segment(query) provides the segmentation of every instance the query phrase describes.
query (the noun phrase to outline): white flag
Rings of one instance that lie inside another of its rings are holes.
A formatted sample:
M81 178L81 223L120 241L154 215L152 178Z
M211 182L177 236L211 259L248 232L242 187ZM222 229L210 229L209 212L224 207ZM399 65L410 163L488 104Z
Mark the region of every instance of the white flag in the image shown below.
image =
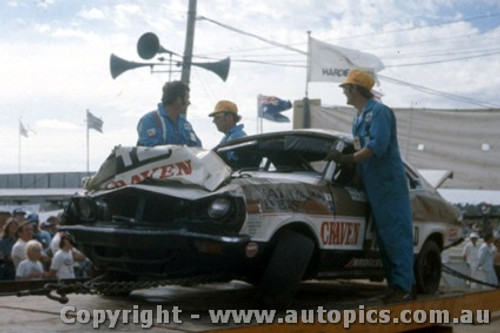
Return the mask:
M19 133L21 136L28 137L28 131L24 125L23 124L21 120L19 120Z
M87 111L87 125L89 129L94 129L102 133L103 120L99 118L94 115L88 110Z
M384 65L380 59L374 55L329 44L309 37L307 81L310 82L317 81L338 82L342 82L351 68L361 69L375 73L383 69Z

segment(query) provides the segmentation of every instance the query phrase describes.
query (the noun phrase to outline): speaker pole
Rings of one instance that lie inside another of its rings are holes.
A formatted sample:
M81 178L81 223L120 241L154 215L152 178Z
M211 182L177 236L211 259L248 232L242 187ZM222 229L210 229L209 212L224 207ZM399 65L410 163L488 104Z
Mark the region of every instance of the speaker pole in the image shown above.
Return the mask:
M188 85L189 85L190 81L190 71L192 58L194 39L196 12L197 0L189 0L188 16L187 23L186 37L184 55L182 68L181 81Z

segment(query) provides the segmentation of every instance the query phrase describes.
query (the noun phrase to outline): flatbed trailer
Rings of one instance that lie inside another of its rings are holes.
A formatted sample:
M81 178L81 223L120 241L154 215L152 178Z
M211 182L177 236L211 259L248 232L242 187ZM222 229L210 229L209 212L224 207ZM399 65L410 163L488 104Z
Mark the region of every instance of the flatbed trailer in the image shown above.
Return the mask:
M381 297L388 291L384 284L360 280L339 280L335 281L313 281L302 283L294 301L286 310L263 309L255 298L255 287L235 280L228 283L200 285L191 287L181 286L170 286L134 291L129 297L107 297L96 295L69 294L67 303L63 304L42 296L10 296L0 297L0 325L2 332L16 332L35 331L39 332L112 330L120 331L179 332L304 332L371 332L405 332L418 330L422 332L500 332L500 321L498 317L500 310L500 290L470 292L462 290L446 291L436 295L420 295L416 301L398 304L384 304ZM116 323L105 313L117 315ZM18 295L29 295L26 291Z

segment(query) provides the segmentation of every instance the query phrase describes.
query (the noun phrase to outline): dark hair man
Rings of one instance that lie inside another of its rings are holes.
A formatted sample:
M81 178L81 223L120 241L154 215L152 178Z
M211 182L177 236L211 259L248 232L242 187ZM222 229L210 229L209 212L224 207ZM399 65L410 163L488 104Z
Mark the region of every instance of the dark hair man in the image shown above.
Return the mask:
M191 125L186 118L186 112L190 102L190 91L188 86L180 81L166 82L163 88L163 94L162 99L156 110L146 113L139 121L137 127L138 137L137 146L153 146L169 144L184 145L195 147L202 147L201 142L194 131Z

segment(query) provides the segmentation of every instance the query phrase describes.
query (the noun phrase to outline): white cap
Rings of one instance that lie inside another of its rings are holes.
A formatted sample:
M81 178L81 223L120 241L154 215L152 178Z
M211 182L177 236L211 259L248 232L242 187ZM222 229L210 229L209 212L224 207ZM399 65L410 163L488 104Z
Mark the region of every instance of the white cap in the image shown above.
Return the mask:
M479 238L479 235L475 232L471 232L469 238Z

